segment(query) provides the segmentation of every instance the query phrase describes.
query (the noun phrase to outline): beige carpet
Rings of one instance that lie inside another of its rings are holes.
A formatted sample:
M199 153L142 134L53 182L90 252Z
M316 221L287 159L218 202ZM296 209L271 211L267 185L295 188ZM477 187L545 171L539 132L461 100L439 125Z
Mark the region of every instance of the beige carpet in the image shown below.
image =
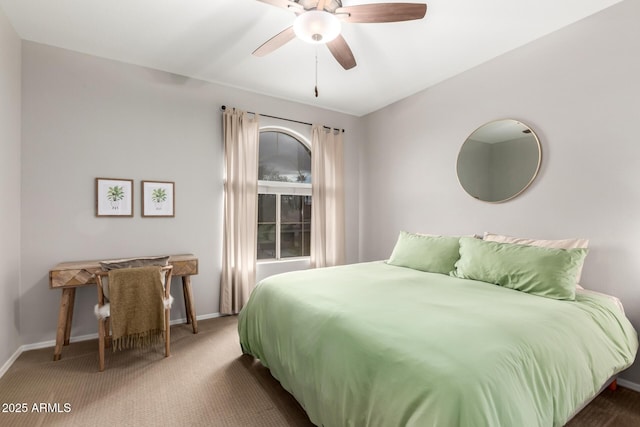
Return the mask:
M312 426L304 412L293 398L272 378L267 370L248 356L241 356L237 335L237 318L223 317L199 322L199 334L193 335L188 325L172 326L172 357L165 359L161 348L145 351L132 350L107 354L105 372L97 372L97 341L74 343L64 348L62 361L52 362L53 348L24 352L0 380L0 404L27 404L27 413L0 413L1 426L212 426ZM613 427L640 426L640 394L620 387L616 392L606 391L575 418L568 426L574 427Z

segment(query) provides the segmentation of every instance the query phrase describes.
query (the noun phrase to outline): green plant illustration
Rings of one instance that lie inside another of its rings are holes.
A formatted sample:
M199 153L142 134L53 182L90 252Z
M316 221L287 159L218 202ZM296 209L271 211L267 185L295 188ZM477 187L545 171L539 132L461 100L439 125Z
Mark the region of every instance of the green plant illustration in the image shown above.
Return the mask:
M151 200L156 203L161 203L166 201L167 199L167 194L165 189L163 188L157 188L152 191Z
M124 188L121 186L116 185L116 186L109 187L107 192L106 197L109 201L115 202L120 201L124 198Z
M114 186L108 187L108 190L106 194L106 199L111 203L111 208L115 210L119 209L120 205L120 201L124 200L125 195L124 191L124 187L116 185Z

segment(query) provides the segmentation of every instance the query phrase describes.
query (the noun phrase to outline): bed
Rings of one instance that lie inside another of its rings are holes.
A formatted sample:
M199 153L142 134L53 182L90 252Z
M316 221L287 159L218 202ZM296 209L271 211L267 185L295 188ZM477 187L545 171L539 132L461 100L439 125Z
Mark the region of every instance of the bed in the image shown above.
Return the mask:
M239 316L239 333L242 350L260 360L303 407L314 424L325 427L362 426L562 426L614 376L633 362L638 348L637 334L613 298L598 293L576 290L574 300L548 298L482 281L414 269L379 261L288 273L268 278L259 283Z

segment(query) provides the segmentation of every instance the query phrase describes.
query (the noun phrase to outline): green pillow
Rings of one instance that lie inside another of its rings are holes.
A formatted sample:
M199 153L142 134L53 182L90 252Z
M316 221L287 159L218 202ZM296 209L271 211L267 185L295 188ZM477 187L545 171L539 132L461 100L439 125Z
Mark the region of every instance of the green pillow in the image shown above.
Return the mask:
M482 281L545 297L563 300L575 300L575 286L577 273L587 253L588 249L558 249L537 247L508 243L500 243L462 237L460 241L460 259L456 262L455 269L451 275L456 277Z
M401 231L390 258L387 263L392 265L411 268L422 271L445 274L449 274L454 268L455 264L459 257L459 237L430 236L413 234Z

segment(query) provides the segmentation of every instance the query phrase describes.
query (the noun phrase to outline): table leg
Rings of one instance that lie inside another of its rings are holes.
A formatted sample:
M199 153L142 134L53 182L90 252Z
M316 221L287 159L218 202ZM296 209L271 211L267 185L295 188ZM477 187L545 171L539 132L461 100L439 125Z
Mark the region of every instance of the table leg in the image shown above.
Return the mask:
M187 315L187 322L192 324L193 333L197 335L197 321L195 313L191 284L190 276L188 275L182 276L184 298L185 302L185 306Z
M61 301L59 311L58 322L56 334L56 342L53 361L60 360L66 332L67 328L68 314L70 302L75 292L75 288L63 288L62 291Z
M70 292L69 301L67 312L67 318L65 328L64 345L69 345L70 341L70 338L72 322L74 307L76 288L70 288Z
M191 309L190 300L188 296L189 292L187 289L187 285L185 279L189 276L184 276L182 277L183 287L183 293L185 306L186 318L186 323L189 324L191 323Z

